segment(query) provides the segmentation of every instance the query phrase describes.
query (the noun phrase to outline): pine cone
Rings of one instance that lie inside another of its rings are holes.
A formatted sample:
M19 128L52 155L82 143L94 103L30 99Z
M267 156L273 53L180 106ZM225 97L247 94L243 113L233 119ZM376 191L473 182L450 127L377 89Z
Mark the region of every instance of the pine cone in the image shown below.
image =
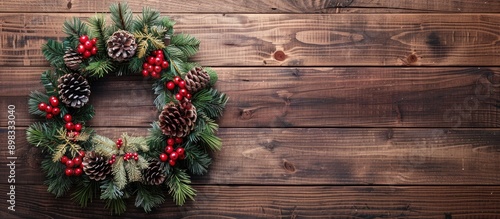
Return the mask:
M65 54L63 57L65 64L67 67L73 70L77 70L82 62L83 58L82 55L76 52L72 49L67 49L69 50L66 50Z
M146 184L153 185L159 185L163 183L166 177L165 173L164 172L164 166L163 166L161 161L157 160L152 160L151 162L150 160L148 167L144 170L143 175Z
M175 137L183 137L187 136L194 127L197 118L196 109L194 106L191 106L191 109L187 109L183 108L179 105L171 103L165 106L159 116L159 124L162 131L165 135Z
M66 106L75 108L79 108L85 105L89 100L89 96L91 92L90 87L87 80L82 76L76 73L71 73L61 76L58 80L59 98Z
M105 157L98 155L93 151L86 153L86 155L83 159L82 163L85 174L89 176L90 179L95 179L93 180L100 181L106 179L107 176L110 175L112 169L111 166Z
M109 38L107 42L107 49L109 57L110 57L116 61L120 62L125 61L133 57L135 54L137 47L136 41L134 35L124 30L120 30L113 33Z
M191 94L193 94L200 90L204 89L210 82L210 77L207 72L203 69L199 67L195 67L192 69L187 73L185 78L186 88Z

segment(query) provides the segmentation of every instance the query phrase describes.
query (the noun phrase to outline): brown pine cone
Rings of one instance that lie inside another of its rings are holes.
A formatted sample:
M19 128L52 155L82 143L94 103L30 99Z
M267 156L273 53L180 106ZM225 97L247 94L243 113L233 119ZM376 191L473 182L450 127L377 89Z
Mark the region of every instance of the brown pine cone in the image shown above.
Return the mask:
M66 50L65 54L63 57L65 64L67 67L73 70L77 70L78 69L80 64L82 63L83 59L82 55L76 52L72 49L67 49L69 50Z
M84 77L77 73L71 73L61 76L58 80L59 98L66 106L76 108L80 108L86 104L89 100L89 95L91 94L90 87L87 80Z
M210 84L210 77L208 73L203 69L199 67L195 67L192 69L187 73L185 78L186 88L191 94L193 94L200 90L204 89L206 87Z
M162 162L158 160L152 160L151 162L150 160L148 167L144 170L143 174L144 180L146 184L153 185L159 185L163 183L166 178L166 176L164 170L164 166Z
M107 176L111 174L111 170L112 170L111 166L105 157L98 155L93 151L89 152L87 152L85 158L84 156L82 163L84 173L90 177L88 178L98 181L106 179Z
M187 109L183 108L179 105L171 103L165 106L159 116L159 125L165 135L175 137L183 137L187 136L194 127L197 118L196 109L194 106L191 106L191 109Z
M137 46L134 35L124 30L120 30L113 33L109 38L107 42L107 46L108 56L116 61L120 62L128 60L134 56L137 48Z

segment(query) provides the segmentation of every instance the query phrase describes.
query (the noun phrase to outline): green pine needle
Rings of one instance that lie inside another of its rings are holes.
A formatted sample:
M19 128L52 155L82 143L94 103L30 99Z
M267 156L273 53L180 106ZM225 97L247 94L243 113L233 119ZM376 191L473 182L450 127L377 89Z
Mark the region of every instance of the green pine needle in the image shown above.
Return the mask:
M89 36L91 38L95 38L100 39L97 41L97 45L98 53L102 55L106 55L106 41L107 37L111 34L109 29L106 26L106 22L105 18L103 14L97 14L97 15L90 17L87 22L90 31Z
M106 199L105 202L105 207L106 209L110 209L111 213L115 215L120 215L126 211L126 204L124 200L122 199Z
M178 168L174 168L167 180L167 184L169 188L169 193L173 198L174 201L177 205L182 206L185 202L187 198L194 200L194 196L196 195L196 190L192 188L190 184L191 184L190 176L183 170Z
M149 134L147 138L147 143L150 150L148 154L147 152L148 158L157 158L158 154L159 154L164 150L166 138L159 126L159 122L154 122L150 125L153 127L149 130Z
M80 19L76 17L73 17L73 20L66 20L63 25L63 32L67 34L71 39L70 41L78 40L81 35L86 35L88 32L87 26L83 23L82 23Z
M162 204L165 200L165 195L164 197L163 192L159 186L150 186L138 184L137 189L137 195L135 201L135 206L138 207L142 207L146 213L151 212L153 208L157 207Z
M185 147L186 158L186 162L188 170L193 174L197 175L201 175L205 174L208 170L208 166L211 164L211 160L212 160L206 151L193 144L187 144Z
M34 115L41 116L45 117L46 113L45 111L42 111L38 109L38 105L43 102L43 103L47 103L49 98L47 95L38 91L34 91L30 93L28 103L28 109L30 114Z
M90 200L91 203L98 195L97 192L99 187L99 183L97 181L91 180L90 181L88 177L84 177L82 181L81 179L78 183L76 190L72 193L71 198L73 200L77 203L82 207L87 207Z
M65 53L65 50L62 43L59 42L51 39L49 39L46 44L43 44L42 48L42 52L45 57L49 62L51 65L57 68L65 68L63 57Z
M70 188L72 184L71 178L67 177L64 173L66 167L59 162L52 162L50 157L43 160L41 166L42 170L47 174L47 179L43 183L48 186L48 192L53 193L57 198L63 196Z
M106 59L95 60L94 62L89 63L89 64L85 69L89 74L91 77L95 77L100 78L104 76L114 70L114 68L113 64L110 59L106 58Z
M200 41L194 37L190 35L186 34L180 34L172 36L170 43L173 46L177 48L183 52L185 57L189 58L190 57L196 54L199 48Z
M192 102L198 111L204 112L208 117L212 119L216 119L222 116L223 111L228 100L228 97L223 93L218 92L215 88L211 88L209 89L204 89L196 93L193 97Z
M113 4L110 7L111 17L117 29L125 30L130 32L134 31L132 29L133 16L132 12L128 6L129 5L125 2L121 3Z
M57 81L58 79L56 74L51 72L49 69L41 74L41 81L46 90L47 96L56 96L58 95L57 88Z
M57 138L57 133L58 127L53 123L43 123L37 122L32 124L28 128L26 132L27 138L28 143L37 147L41 148L43 152L47 152L52 153L54 152L56 147L61 143L61 140Z
M142 11L142 15L138 17L138 18L134 23L135 30L139 30L142 31L147 32L148 27L150 27L158 25L159 23L160 12L152 9L148 7L144 7Z

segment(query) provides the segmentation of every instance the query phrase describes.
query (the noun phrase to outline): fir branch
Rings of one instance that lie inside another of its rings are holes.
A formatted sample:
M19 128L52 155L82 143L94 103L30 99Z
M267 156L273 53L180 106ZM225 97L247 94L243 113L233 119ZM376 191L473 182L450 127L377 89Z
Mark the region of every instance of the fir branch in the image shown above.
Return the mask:
M56 75L49 70L47 70L41 74L41 81L46 91L48 97L49 96L56 96L58 95L57 88L57 79Z
M61 197L71 188L72 182L69 177L65 176L64 171L66 167L59 162L52 162L51 158L49 157L42 161L41 166L42 170L47 174L47 179L43 183L48 186L48 192L52 193L57 197Z
M94 77L100 78L104 76L110 72L114 70L115 66L114 68L113 64L110 59L106 58L97 60L94 61L89 63L89 64L85 69L89 74L89 76Z
M62 143L57 146L56 147L52 156L53 163L58 161L65 155L68 150L72 157L77 156L75 155L79 153L80 149L82 149L80 145L73 142L74 138L70 137L68 137L66 129L62 127L61 127L57 130L57 134L56 136ZM77 140L83 141L87 140L90 136L85 136L81 135L83 136L79 136Z
M46 103L48 102L49 97L45 94L38 91L34 91L30 93L28 103L28 109L30 114L35 115L41 116L45 117L46 113L45 111L41 111L38 109L38 105L43 102Z
M83 180L79 180L76 190L72 193L71 198L73 200L78 203L81 207L87 207L89 201L92 202L94 198L98 197L97 191L98 191L99 186L99 182L93 180L89 180L89 178L87 177L83 177Z
M100 199L120 199L124 196L124 192L116 185L115 185L114 181L110 180L105 180L101 183L100 187L101 191Z
M206 151L193 144L187 144L185 147L186 158L186 162L188 170L193 174L197 175L201 175L205 174L208 170L208 166L211 164L211 160L212 160L209 155Z
M185 202L187 198L194 200L194 196L196 195L196 190L191 187L191 181L189 176L184 170L174 167L167 180L167 184L169 188L169 193L173 198L174 202L181 207Z
M205 145L210 149L213 151L217 151L221 149L222 145L222 142L220 138L216 136L212 133L206 132L200 132L198 137L200 138L200 143L204 143L202 144Z
M152 128L148 130L149 134L147 138L147 143L149 147L149 153L147 153L148 158L157 158L158 154L160 154L163 150L165 148L165 144L166 138L159 126L159 122L154 122L151 124Z
M138 18L134 23L135 30L147 30L148 28L159 24L160 11L152 10L152 9L148 7L144 7L142 11L142 15L138 17Z
M188 58L196 54L199 48L200 41L194 37L190 35L186 34L180 34L172 36L170 43L172 43L170 45L176 47L184 53L184 55Z
M166 48L161 38L156 37L151 33L147 33L137 31L133 33L137 41L141 43L138 43L137 54L138 58L143 58L146 53L147 53L149 48L152 47L153 50Z
M92 106L93 105L87 104L86 105L82 107L77 109L78 110L73 111L72 116L73 114L73 119L75 122L79 122L83 123L84 122L89 121L94 117L95 113L94 107ZM61 113L63 116L63 112L61 107Z
M125 30L130 32L134 31L132 29L133 16L132 12L128 6L129 5L125 2L121 3L113 4L110 6L111 18L115 24L115 27L118 29Z
M97 15L90 17L87 22L90 32L89 34L91 38L96 38L98 39L97 43L98 53L102 55L106 55L106 40L109 35L110 35L109 30L106 26L106 21L103 14L97 14Z
M138 184L137 187L137 193L135 201L135 206L137 207L141 207L145 210L144 211L148 213L152 211L153 208L157 207L162 204L165 200L165 195L164 197L163 192L159 186L150 186Z
M123 189L126 186L127 182L127 174L125 169L124 162L125 162L122 156L118 157L116 157L116 161L112 166L112 170L114 177L114 183L119 189Z
M138 163L134 160L131 160L124 162L124 168L126 171L128 182L134 182L141 181L142 179L142 174L141 170L138 165L135 164Z
M146 40L144 40L139 43L138 42L137 53L137 57L141 59L145 56L148 49L149 44L148 44Z
M210 85L213 86L214 86L218 79L218 76L216 72L212 69L208 67L205 67L204 69L208 74L210 78Z
M63 57L65 53L65 50L62 43L59 42L51 39L49 39L46 44L42 44L42 52L45 57L49 63L53 66L57 68L64 68L65 66L64 62Z
M125 133L122 134L123 143L124 141L123 147L125 151L142 151L146 152L149 150L146 139L143 137L132 137Z
M110 158L113 154L117 154L118 150L117 150L115 142L108 138L100 135L94 135L91 141L93 145L95 152L105 157Z
M165 16L163 17L162 17L161 21L161 25L165 27L170 30L173 30L173 29L173 25L174 26L176 22L170 19L169 17ZM172 33L169 34L173 34L173 32L173 31L172 32Z
M157 96L154 101L155 106L156 106L159 111L162 111L164 106L168 103L170 102L174 102L177 100L175 100L173 95L168 95L167 92L171 93L169 92L171 91L167 91L163 82L161 81L155 81L157 82L153 83L153 88L152 88L154 92Z
M205 113L209 117L212 119L216 119L222 116L223 111L228 100L228 97L223 93L218 92L216 89L211 88L209 89L204 89L198 92L193 96L192 101L193 105L196 107L197 111L201 111Z
M88 32L87 26L83 23L82 23L80 19L76 17L73 17L73 20L66 20L63 25L63 32L67 34L68 36L67 40L68 40L70 45L72 45L71 48L75 48L78 43L79 37L82 35L86 35Z
M119 215L120 215L126 211L126 204L124 200L122 199L106 199L105 202L105 207L106 209L110 209L112 214Z
M26 132L27 138L28 143L36 147L40 147L43 152L49 152L51 155L55 151L55 147L62 142L56 137L57 129L54 123L42 123L38 122L30 125Z
M181 49L174 45L168 45L166 48L166 52L169 56L169 59L173 60L171 61L176 61L180 63L183 63L187 61L188 57ZM181 65L179 64L179 66L183 66ZM181 71L180 73L182 73Z
M198 112L198 118L196 122L196 126L194 131L187 137L188 141L187 145L197 145L203 148L209 149L213 151L219 150L222 146L221 139L214 135L218 128L218 124L212 119L207 116L202 112Z
M142 69L142 66L144 62L144 60L139 58L136 56L134 56L130 61L128 65L128 70L129 68L132 73L140 73Z

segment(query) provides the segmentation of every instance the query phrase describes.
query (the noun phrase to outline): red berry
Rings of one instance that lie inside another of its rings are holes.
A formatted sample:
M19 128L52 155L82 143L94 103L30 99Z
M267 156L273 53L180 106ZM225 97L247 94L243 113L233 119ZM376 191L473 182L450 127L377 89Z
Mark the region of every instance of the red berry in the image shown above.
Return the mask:
M86 50L83 44L79 44L77 48L77 53L82 54L86 51Z
M173 79L174 84L177 85L178 85L181 80L182 80L179 76L175 76Z
M169 155L170 159L175 160L177 160L178 156L179 155L175 152L171 152L173 153L170 153L170 157Z
M91 52L90 51L86 51L83 53L83 57L85 58L89 58L91 56Z
M96 45L97 41L97 38L93 38L91 41L92 45Z
M53 114L49 113L46 114L46 119L52 119L53 118Z
M82 164L82 159L79 157L75 157L74 159L73 157L73 162L74 166L78 167L79 166Z
M169 65L167 61L164 61L161 63L161 67L164 69L168 68L169 66Z
M78 123L74 125L74 130L80 132L82 128L82 124Z
M81 37L80 35L79 42L83 44L88 41L89 41L89 39L87 35L82 35Z
M60 112L60 108L56 107L55 106L52 110L52 114L54 115L58 115Z
M59 105L59 101L57 97L53 96L51 96L49 100L50 104L54 107L57 107Z
M81 157L85 157L85 151L84 150L80 150L79 153L80 158Z
M66 162L70 159L66 156L63 156L60 161L62 162L60 163L66 164Z
M147 69L149 65L146 61L144 64L143 62L143 69Z
M183 139L179 137L176 137L175 139L175 143L180 144L183 142Z
M113 160L109 160L108 162L110 165L114 163L114 161Z
M75 131L74 133L73 131L73 137L76 138L79 136L80 132Z
M52 108L53 110L52 106L48 105L47 105L45 109L46 112L48 113L52 113Z
M154 71L152 72L151 73L151 77L156 79L160 78L160 74Z
M153 65L155 64L155 57L151 56L150 55L147 59L148 64Z
M137 161L138 161L138 157L134 157L134 160Z
M167 138L167 145L169 146L173 146L175 144L175 140L173 138L169 138L168 140Z
M185 151L184 148L180 147L176 149L177 154L180 156L184 155Z
M72 121L72 116L69 114L65 114L63 118L65 120L63 121L70 122Z
M188 93L187 92L186 97L187 99L191 99L192 98L192 94Z
M154 66L153 65L149 65L147 69L146 70L151 73L152 72L154 71Z
M173 160L169 160L169 165L171 166L175 166L176 162Z
M83 43L85 49L89 51L90 50L91 50L93 46L91 42L89 41L87 41Z
M65 124L65 127L66 129L72 131L70 130L74 130L74 124L71 122L69 122Z
M74 171L74 175L77 176L81 176L83 173L83 169L81 168L75 168Z
M180 101L184 98L183 97L181 94L177 93L175 96L176 99Z
M72 168L74 165L74 164L73 160L69 159L68 159L65 164L68 168Z
M42 102L43 103L39 103L38 108L40 111L45 111L47 106L47 104Z
M143 77L149 77L149 72L145 69L141 71L143 72L142 73Z
M65 171L65 175L68 176L73 176L74 174L74 170L71 168L66 168Z
M163 60L161 58L157 57L153 60L155 60L155 65L161 68L161 65Z
M162 69L160 66L154 66L154 70L156 73L160 73Z
M183 89L187 88L184 86L186 85L184 80L179 81L179 85L178 83L179 88Z
M93 48L90 50L92 55L93 55L97 54L97 50L98 52L97 47L93 46L95 47L91 47Z
M167 82L166 86L168 90L172 90L171 91L175 89L175 85L173 81L168 81L170 82Z
M156 58L158 58L163 61L164 59L164 55L162 51L160 50L158 50L156 56Z
M187 95L187 93L188 93L186 89L180 89L179 91L179 95L180 93L183 97Z
M160 154L160 157L159 157L162 162L166 162L168 159L168 155L164 153Z
M179 159L182 160L184 160L186 157L186 155L184 154L180 155L179 154Z
M132 155L135 157L139 156L138 155L137 151L136 153L135 151Z
M174 150L172 146L168 146L165 148L165 152L168 152L166 153L171 154Z
M116 157L116 155L114 153L112 156L112 159L115 159Z

